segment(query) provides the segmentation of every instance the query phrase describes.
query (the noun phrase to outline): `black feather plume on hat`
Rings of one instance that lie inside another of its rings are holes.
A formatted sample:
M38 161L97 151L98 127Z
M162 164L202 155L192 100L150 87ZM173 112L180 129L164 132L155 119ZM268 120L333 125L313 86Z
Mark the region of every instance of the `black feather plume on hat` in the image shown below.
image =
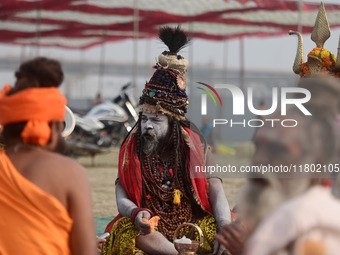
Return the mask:
M187 37L183 30L181 30L180 26L178 26L174 29L168 26L166 26L159 29L159 37L167 46L169 50L169 52L166 51L162 54L169 55L175 55L190 42L191 39Z

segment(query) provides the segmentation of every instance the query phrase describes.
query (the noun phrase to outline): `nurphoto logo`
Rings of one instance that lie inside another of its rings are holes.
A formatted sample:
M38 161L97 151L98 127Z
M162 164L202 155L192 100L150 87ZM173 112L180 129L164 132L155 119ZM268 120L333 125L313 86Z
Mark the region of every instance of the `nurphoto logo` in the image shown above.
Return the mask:
M254 115L265 116L269 115L275 112L279 105L279 98L280 100L280 105L281 115L285 117L287 110L287 105L294 105L305 115L312 115L303 105L309 101L311 97L311 92L304 88L292 87L280 87L280 97L278 92L278 88L272 88L272 106L268 109L255 109L253 101L253 88L247 88L247 96L245 96L242 90L237 86L229 84L215 84L214 87L205 83L199 82L198 83L210 89L217 97L220 103L221 107L223 107L222 101L220 95L221 93L231 93L233 105L232 106L232 111L233 115L245 115L245 100L246 98L248 110ZM213 128L217 125L224 125L228 124L232 127L237 125L253 127L259 127L263 126L265 122L270 122L273 127L277 121L284 127L295 127L299 123L293 119L272 119L266 118L264 119L252 119L248 120L244 119L241 121L236 122L231 119L213 119ZM207 115L207 95L209 95L217 106L216 100L210 91L204 88L198 87L197 88L207 93L205 94L201 94L201 115ZM290 98L288 97L294 93L303 95L299 98ZM215 89L221 90L220 94Z

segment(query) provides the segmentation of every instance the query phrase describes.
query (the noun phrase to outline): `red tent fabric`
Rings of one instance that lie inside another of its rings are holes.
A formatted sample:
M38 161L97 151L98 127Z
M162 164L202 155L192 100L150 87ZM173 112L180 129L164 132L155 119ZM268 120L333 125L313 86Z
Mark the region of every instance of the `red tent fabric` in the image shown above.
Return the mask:
M168 0L65 0L61 1L49 0L1 0L0 5L0 43L28 45L57 46L69 48L85 49L102 43L136 37L141 38L156 37L159 26L181 24L182 28L192 37L219 40L249 36L273 36L287 34L289 30L297 30L297 25L300 20L303 27L303 33L311 33L320 3L303 3L303 13L300 19L299 12L299 6L298 1L268 0ZM338 4L325 4L328 20L331 27L340 27L340 3Z

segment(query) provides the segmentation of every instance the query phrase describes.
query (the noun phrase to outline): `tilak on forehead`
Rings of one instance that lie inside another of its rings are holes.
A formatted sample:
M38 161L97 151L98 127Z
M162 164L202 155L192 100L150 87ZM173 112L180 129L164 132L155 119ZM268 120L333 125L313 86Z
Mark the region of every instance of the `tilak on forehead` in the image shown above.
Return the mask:
M5 125L20 122L27 122L21 134L24 143L29 143L34 144L45 145L50 138L51 132L49 125L49 122L54 121L63 121L65 113L66 98L61 93L58 88L53 87L43 88L29 88L8 96L8 94L12 89L11 85L7 85L0 91L0 124Z
M156 70L150 80L145 85L142 96L140 98L140 107L141 111L149 113L160 113L172 116L178 119L185 119L185 114L188 109L188 97L186 93L185 75L187 70L188 61L177 53L191 41L182 30L178 27L174 29L167 27L161 28L159 32L159 37L168 47L169 51L165 51L158 57L158 61L154 67Z

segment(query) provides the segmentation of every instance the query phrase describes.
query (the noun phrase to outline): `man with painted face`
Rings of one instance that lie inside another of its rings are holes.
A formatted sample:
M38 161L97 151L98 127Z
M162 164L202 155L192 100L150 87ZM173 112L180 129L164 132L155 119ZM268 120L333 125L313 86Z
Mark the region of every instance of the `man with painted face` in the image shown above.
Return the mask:
M188 98L186 94L185 79L187 60L176 53L188 43L187 37L179 28L173 29L166 27L160 30L159 37L168 47L170 51L165 51L161 54L155 67L156 71L146 85L140 100L140 117L136 125L124 141L119 154L119 175L116 181L116 190L117 204L120 215L113 220L107 227L106 232L112 233L103 250L103 254L178 254L173 244L174 231L183 223L195 223L203 230L205 237L205 242L199 253L223 254L224 248L214 241L214 235L219 227L230 222L230 211L220 178L209 178L203 173L194 173L195 166L202 166L214 164L212 156L199 130L185 117L188 107ZM156 231L153 231L153 224L157 225Z

